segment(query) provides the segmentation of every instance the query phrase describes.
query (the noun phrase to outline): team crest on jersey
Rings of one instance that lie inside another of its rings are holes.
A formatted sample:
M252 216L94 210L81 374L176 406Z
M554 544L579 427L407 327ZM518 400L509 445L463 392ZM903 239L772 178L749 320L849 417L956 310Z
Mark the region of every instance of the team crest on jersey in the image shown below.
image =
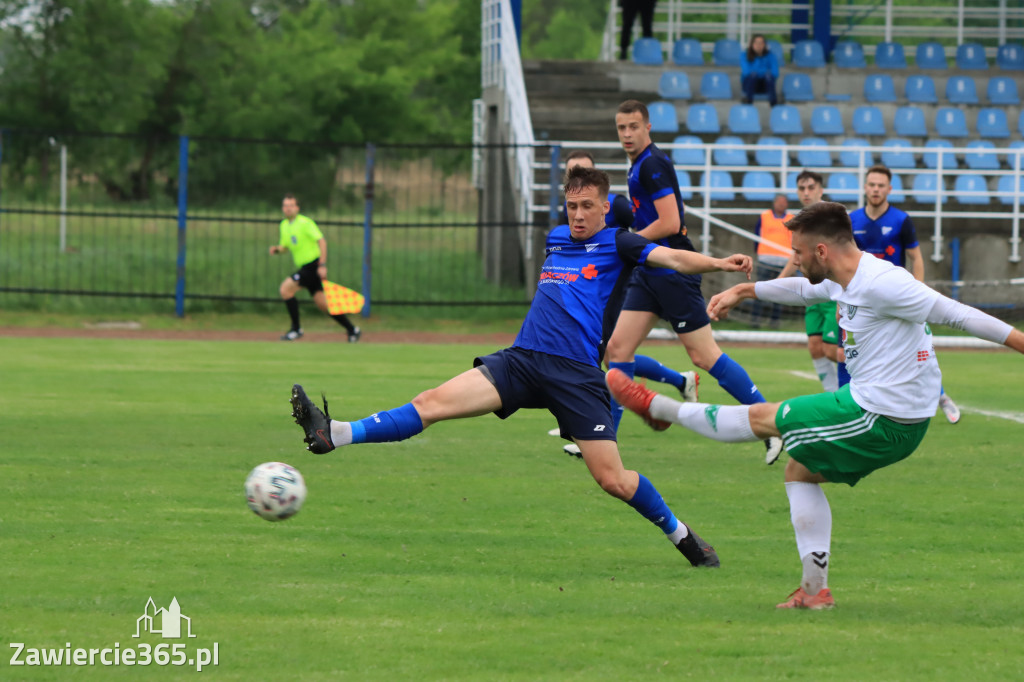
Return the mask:
M893 228L890 226L883 226L881 229L883 235L888 235L892 232Z
M585 243L585 248L586 252L590 253L598 249L600 244L596 243L587 243L586 245Z
M848 315L849 319L853 319L858 309L858 306L850 305L851 306L847 306Z

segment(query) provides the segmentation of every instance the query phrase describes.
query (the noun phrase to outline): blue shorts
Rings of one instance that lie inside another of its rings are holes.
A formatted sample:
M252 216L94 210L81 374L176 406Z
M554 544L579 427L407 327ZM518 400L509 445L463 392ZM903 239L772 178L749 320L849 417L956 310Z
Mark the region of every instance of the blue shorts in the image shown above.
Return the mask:
M517 347L510 347L492 354L475 358L473 363L474 367L480 368L497 389L503 406L494 413L503 420L520 409L547 409L555 416L563 438L583 440L616 440L610 408L610 398L604 379L604 374L599 368L566 358Z
M678 334L695 331L710 323L706 310L706 304L701 292L701 275L684 275L679 273L653 274L646 269L638 267L632 273L622 310L651 312L670 323L673 330Z

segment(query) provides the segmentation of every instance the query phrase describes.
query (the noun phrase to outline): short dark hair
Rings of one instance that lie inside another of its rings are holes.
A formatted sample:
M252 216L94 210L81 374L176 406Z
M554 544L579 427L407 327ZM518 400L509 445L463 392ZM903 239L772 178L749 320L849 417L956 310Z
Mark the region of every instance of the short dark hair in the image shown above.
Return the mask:
M587 159L593 164L595 163L594 159L591 153L585 150L573 150L568 153L565 158L566 163L574 159Z
M798 185L803 180L808 179L813 180L818 186L823 186L823 177L818 173L804 168L797 176L795 181Z
M286 193L283 198L282 201L290 199L294 201L295 201L296 205L300 204L296 196L292 193Z
M815 234L829 241L854 243L854 239L851 222L846 208L843 204L823 201L803 209L794 217L784 224L791 232L805 234Z
M624 101L620 104L617 110L617 113L630 114L639 112L642 116L642 118L645 123L649 122L649 114L648 109L644 103L634 99Z
M888 178L891 184L892 175L891 170L886 166L882 164L876 164L869 168L868 168L865 174L865 181L867 176L873 173L883 174Z
M607 197L610 189L610 180L608 175L603 171L595 168L582 166L576 166L567 172L564 188L565 195L568 196L570 191L579 191L586 187L595 187L601 197Z

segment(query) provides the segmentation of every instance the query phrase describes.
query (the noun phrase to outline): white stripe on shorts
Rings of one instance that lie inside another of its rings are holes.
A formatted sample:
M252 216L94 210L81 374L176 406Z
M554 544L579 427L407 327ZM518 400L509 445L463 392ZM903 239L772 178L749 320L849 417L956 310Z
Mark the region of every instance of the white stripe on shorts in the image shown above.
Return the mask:
M785 449L790 449L798 446L816 442L825 442L839 440L863 434L871 430L879 415L876 413L866 412L856 419L842 424L803 428L787 432L784 436Z

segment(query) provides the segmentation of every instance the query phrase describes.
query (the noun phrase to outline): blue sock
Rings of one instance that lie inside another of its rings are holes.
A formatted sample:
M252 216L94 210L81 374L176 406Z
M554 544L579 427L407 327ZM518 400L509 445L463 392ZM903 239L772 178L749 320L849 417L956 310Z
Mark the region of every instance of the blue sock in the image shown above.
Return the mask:
M850 376L847 370L845 362L837 362L837 368L838 386L841 387L849 383L850 381Z
M608 362L608 369L619 369L631 379L635 376L635 362ZM613 397L610 397L611 410L614 429L617 434L623 413L623 407L616 402Z
M682 374L668 367L651 357L642 355L636 355L634 360L635 364L635 375L645 378L675 386L677 389L682 387L684 382L684 378Z
M411 402L394 409L383 411L356 422L350 422L352 429L352 443L374 443L398 441L407 439L423 431L424 427L421 419Z
M662 529L665 534L670 534L675 531L678 526L678 521L654 486L646 477L640 474L638 487L632 499L627 503L647 519Z
M766 402L765 400L744 369L737 363L723 353L709 371L710 375L716 379L721 387L742 404L747 405Z
M940 397L944 395L945 395L944 388L944 386L940 384ZM844 372L845 370L845 363L843 366Z

